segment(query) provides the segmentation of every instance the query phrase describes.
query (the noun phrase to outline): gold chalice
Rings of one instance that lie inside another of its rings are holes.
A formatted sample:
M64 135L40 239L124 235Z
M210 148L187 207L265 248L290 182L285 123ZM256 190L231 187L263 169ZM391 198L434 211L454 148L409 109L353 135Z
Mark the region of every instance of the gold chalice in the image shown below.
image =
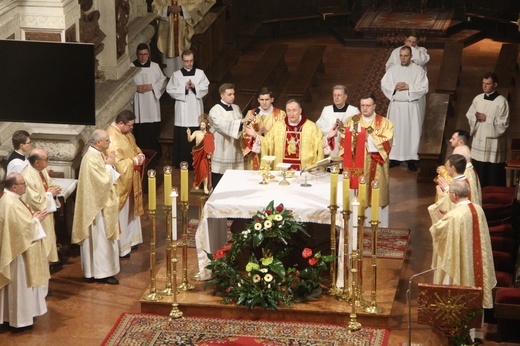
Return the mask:
M291 167L291 164L287 163L278 163L276 167L282 170L281 171L281 172L283 179L279 184L279 185L286 186L291 184L286 180L287 174L288 169Z
M271 166L272 162L276 159L276 156L263 156L261 160L265 162L268 168L267 180L268 179L273 179L276 177L269 171L271 170Z

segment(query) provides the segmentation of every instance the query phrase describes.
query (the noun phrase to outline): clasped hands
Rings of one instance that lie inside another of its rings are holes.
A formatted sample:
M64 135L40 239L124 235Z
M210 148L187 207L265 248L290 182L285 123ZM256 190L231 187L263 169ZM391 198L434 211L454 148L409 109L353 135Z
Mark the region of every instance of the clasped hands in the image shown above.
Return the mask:
M409 85L407 83L403 82L398 82L395 86L395 90L400 91L404 90L408 90L409 89Z
M186 90L195 89L195 85L191 80L191 79L186 83L185 88Z
M137 87L136 89L138 93L143 93L147 92L152 91L152 84L140 84L142 85L137 85Z
M485 122L487 117L486 114L479 112L475 112L475 116L477 120L477 122Z

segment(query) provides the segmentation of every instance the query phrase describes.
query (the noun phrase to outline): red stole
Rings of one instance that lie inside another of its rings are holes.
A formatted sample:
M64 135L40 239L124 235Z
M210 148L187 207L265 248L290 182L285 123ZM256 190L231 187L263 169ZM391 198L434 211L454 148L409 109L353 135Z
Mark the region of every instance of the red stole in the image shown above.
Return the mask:
M297 125L293 125L289 124L288 116L284 119L286 127L286 135L284 152L283 163L289 163L292 165L290 169L298 170L298 171L302 169L301 164L301 136L302 128L307 119L302 115L300 121Z
M38 172L40 177L45 191L47 192L49 188L48 184L42 171L40 171Z
M472 226L473 232L472 236L473 242L473 267L476 287L483 287L483 273L482 250L480 234L480 228L478 219L478 215L475 207L472 202L468 204L468 205L472 215Z
M350 172L350 183L351 189L358 189L360 177L364 175L365 150L366 132L365 128L360 126L358 122L358 130L356 142L354 144L352 133L349 128L345 128L345 135L343 145L344 150L343 155L343 168Z

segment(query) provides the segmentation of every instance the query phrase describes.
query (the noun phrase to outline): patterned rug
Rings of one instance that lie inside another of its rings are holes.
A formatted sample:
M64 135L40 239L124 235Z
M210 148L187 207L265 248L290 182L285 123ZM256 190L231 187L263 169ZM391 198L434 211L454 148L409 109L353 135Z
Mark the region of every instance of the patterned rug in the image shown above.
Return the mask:
M399 259L404 259L407 251L410 230L406 229L380 228L377 235L377 247L376 251L378 258ZM187 235L188 247L195 247L195 235L198 224L198 219L191 219L188 224ZM364 257L371 257L371 236L372 232L370 228L365 228L364 233L364 251L363 253ZM228 239L231 238L230 228L232 221L228 220Z
M251 346L255 345L282 346L297 345L314 346L366 345L375 346L388 346L389 330L363 326L361 330L352 333L344 326L319 324L252 321L186 317L170 321L168 316L163 316L148 314L123 313L103 342L101 346L128 345L137 345L141 346L150 345L158 346L167 345L198 345L202 346L217 345L232 345Z
M447 30L450 24L454 13L453 9L444 11L440 10L426 10L423 14L419 11L391 11L388 9L377 9L375 10L367 10L357 22L355 28L356 31L380 34L389 33L403 33L408 31L413 28L418 32L423 35L440 37L445 36Z
M381 90L381 80L385 73L385 66L390 54L394 48L400 45L400 44L395 44L390 48L377 48L365 67L361 78L356 85L354 89L349 92L349 102L352 104L359 105L361 96L366 93L372 93L376 98L376 113L386 117L389 101ZM404 40L401 39L401 45Z

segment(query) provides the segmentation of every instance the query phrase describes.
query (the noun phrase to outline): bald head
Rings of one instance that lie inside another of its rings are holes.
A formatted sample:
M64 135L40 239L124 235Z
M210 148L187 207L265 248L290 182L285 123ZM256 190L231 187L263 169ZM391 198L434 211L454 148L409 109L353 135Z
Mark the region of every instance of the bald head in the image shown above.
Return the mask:
M36 148L32 149L28 158L31 165L32 166L34 167L37 160L47 160L48 156L48 155L47 151L41 148Z
M89 139L89 142L91 146L101 151L107 150L110 144L110 139L108 133L104 130L100 129L96 129L91 135Z
M471 152L470 148L466 145L461 145L456 147L455 147L453 151L453 154L458 154L464 156L467 162L471 162Z

